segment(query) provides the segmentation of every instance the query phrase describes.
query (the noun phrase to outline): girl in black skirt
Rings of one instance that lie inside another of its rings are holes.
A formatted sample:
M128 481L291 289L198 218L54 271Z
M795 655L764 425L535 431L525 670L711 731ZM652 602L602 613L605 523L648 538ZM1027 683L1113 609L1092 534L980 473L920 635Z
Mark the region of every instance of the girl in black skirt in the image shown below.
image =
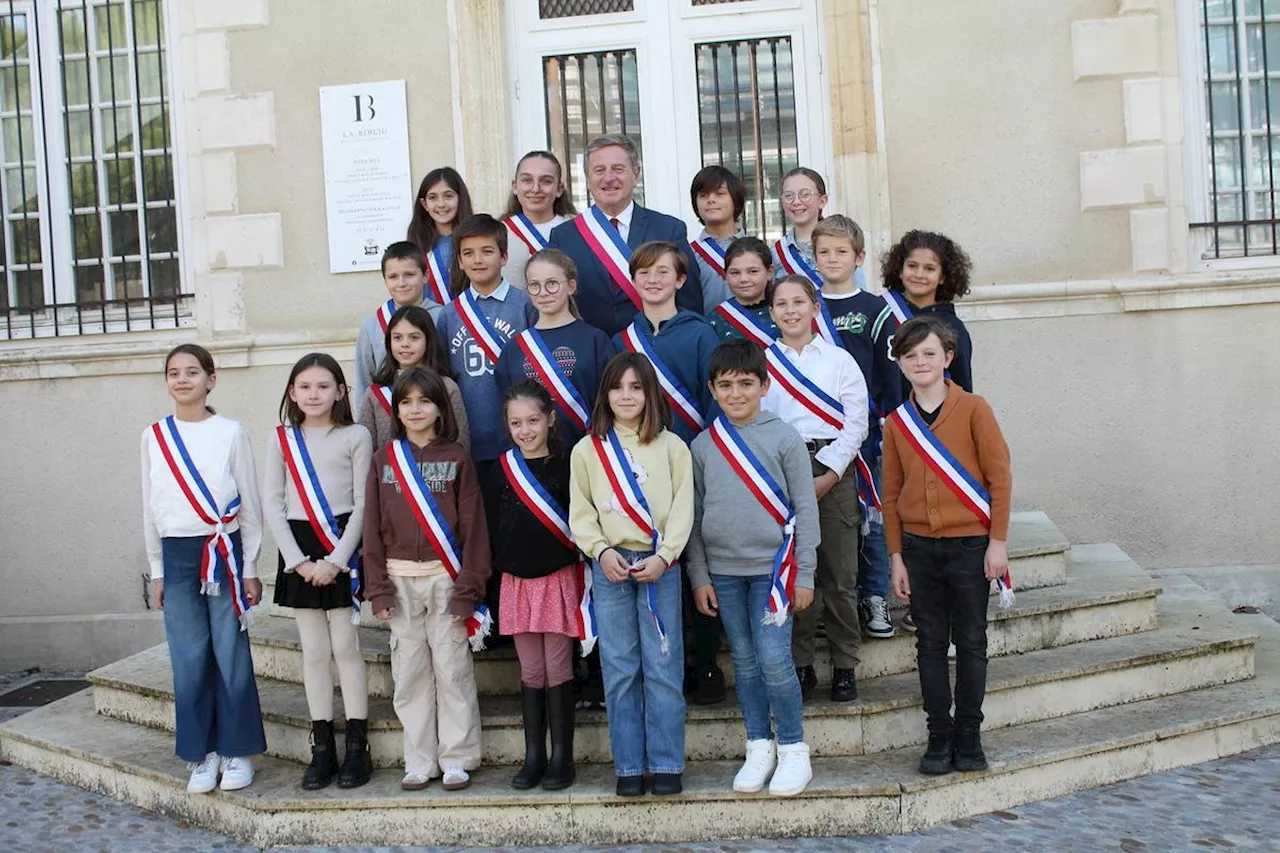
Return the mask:
M350 788L365 784L373 771L367 737L368 698L365 665L359 649L357 629L361 593L358 555L363 525L364 487L372 457L372 440L366 428L354 423L342 369L330 355L312 352L293 367L280 409L281 422L268 446L263 515L281 552L273 602L294 609L303 653L303 678L312 724L312 760L303 775L302 788L312 790L327 787L337 775L339 787ZM346 756L339 769L333 723L333 681L330 660L337 664L346 719Z

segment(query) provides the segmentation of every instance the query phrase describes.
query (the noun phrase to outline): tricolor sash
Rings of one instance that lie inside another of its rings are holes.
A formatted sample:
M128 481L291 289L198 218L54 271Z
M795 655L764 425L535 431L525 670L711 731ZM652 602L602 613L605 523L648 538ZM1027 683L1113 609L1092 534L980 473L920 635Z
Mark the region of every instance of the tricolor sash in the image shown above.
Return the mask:
M503 220L509 231L526 245L531 255L548 246L548 240L544 237L531 220L520 211L508 217Z
M774 248L784 269L788 275L798 275L806 277L819 289L823 286L823 280L817 271L806 262L797 244L789 236L775 242Z
M862 529L864 534L869 532L869 525L873 522L879 524L883 523L882 505L880 495L875 483L872 471L860 452L854 460L859 505L863 520Z
M303 431L295 427L282 425L277 427L277 435L286 465L311 527L317 538L330 555L337 549L342 534L328 502L306 446ZM347 561L346 570L349 574L350 593L353 611L352 624L359 624L360 606L360 575L361 561L360 552L358 548Z
M628 461L624 450L615 430L611 428L606 438L591 436L591 440L615 495L624 512L651 540L655 555L661 544L661 537L642 490ZM661 651L665 656L669 651L669 642L658 607L656 590L653 583L645 583L647 605L659 637Z
M701 431L706 427L704 415L691 393L685 389L670 369L658 356L655 348L645 332L633 321L620 335L622 342L628 351L645 355L653 366L665 396L674 413L696 431Z
M243 581L242 569L235 557L232 541L226 527L237 518L241 505L240 496L236 496L220 512L210 490L186 449L176 425L176 419L172 415L151 426L160 451L181 490L200 520L211 527L212 531L204 543L201 560L201 593L210 596L220 595L221 583L217 574L218 566L222 566L232 591L232 606L242 631L247 629L247 615L250 605Z
M390 319L394 314L397 309L394 299L390 299L380 306L376 313L377 320L384 335L388 331Z
M457 296L456 307L461 320L492 365L497 362L505 343L502 337L490 321L483 313L472 290L469 288Z
M742 306L736 298L731 298L715 307L715 311L744 337L766 348L772 344L775 337L768 328L763 325L756 316Z
M516 495L530 512L565 546L577 550L570 530L568 513L535 477L518 450L512 448L499 458L508 482ZM582 581L583 591L576 616L583 657L590 653L598 636L591 590L590 568L580 554L574 568Z
M785 353L776 341L766 351L766 360L768 372L776 383L813 414L837 430L844 429L844 408L840 401L830 396L804 375Z
M434 248L425 254L427 265L427 284L430 296L438 303L443 306L448 305L453 298L450 289L450 273L438 248Z
M371 385L370 389L375 399L381 406L388 415L392 414L393 387L389 385Z
M639 294L630 278L629 263L632 252L615 227L609 222L609 218L597 206L593 205L574 220L575 226L593 254L609 273L611 279L617 288L627 295L637 309L643 310Z
M794 595L795 582L798 571L796 556L795 526L796 520L794 510L785 493L727 419L721 415L708 428L713 441L731 467L761 504L782 528L783 541L775 555L770 596L762 622L767 625L781 625L785 623Z
M915 316L914 309L901 293L886 289L882 295L898 327Z
M548 390L564 416L581 432L585 432L590 424L589 408L585 400L561 367L539 332L532 327L518 334L515 339L526 359L533 368L542 386Z
M462 569L461 548L424 480L408 439L400 439L389 444L388 461L396 477L401 493L409 505L422 531L451 578L456 581ZM466 622L467 633L473 652L484 649L484 641L492 626L492 619L486 606L479 602Z
M828 343L834 346L843 348L834 319L830 312L827 304L821 293L821 284L817 292L817 299L819 314L813 319L813 331L818 334Z
M988 530L991 525L990 495L980 482L967 471L936 435L925 421L912 401L909 399L889 415L889 419L895 422L907 442L923 461L979 520ZM1013 605L1013 586L1008 570L997 580L1001 606L1006 608Z
M694 252L705 262L722 278L726 278L726 267L725 263L726 251L714 238L708 236L695 239L690 244Z

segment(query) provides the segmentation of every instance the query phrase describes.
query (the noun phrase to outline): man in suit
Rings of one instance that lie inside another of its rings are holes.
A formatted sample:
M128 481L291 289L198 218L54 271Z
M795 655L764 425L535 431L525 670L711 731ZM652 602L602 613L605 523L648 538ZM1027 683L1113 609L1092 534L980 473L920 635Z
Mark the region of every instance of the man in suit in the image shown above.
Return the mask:
M679 219L636 205L633 198L640 174L639 153L634 143L624 134L608 134L593 139L586 148L587 184L593 201L609 222L601 227L616 229L630 251L651 240L668 241L682 247L690 270L694 271L677 294L677 306L702 314L702 287L696 272L699 268L689 243L685 224ZM576 301L583 320L612 336L628 326L639 309L611 277L609 270L581 233L578 222L575 218L559 225L551 233L548 245L563 251L573 259L578 271ZM589 211L579 216L591 216Z

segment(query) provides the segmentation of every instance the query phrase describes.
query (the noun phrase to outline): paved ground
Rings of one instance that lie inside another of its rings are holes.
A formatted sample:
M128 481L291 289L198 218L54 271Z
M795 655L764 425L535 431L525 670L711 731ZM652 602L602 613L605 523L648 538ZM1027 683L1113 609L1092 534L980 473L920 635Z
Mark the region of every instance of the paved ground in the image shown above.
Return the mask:
M843 850L882 853L962 853L996 851L1072 853L1154 853L1221 850L1275 853L1280 845L1280 745L1220 761L941 826L909 836L767 841L727 841L682 845L640 845L624 847L501 848L501 853L714 853L838 853ZM45 778L14 766L0 766L0 850L27 853L202 853L206 851L256 853L257 849ZM324 849L348 853L453 853L461 848L276 848L289 853L317 853Z

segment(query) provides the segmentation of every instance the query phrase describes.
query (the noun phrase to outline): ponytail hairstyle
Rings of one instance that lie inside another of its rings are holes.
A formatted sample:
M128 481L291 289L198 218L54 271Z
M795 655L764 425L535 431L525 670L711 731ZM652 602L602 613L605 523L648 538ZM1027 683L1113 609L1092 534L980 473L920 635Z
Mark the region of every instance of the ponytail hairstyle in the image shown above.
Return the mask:
M166 377L170 363L175 356L185 354L193 356L202 370L210 376L216 375L216 368L213 357L209 351L200 345L192 343L184 343L176 346L166 355L164 366L164 373ZM206 403L205 408L208 413L216 414L215 409Z
M330 373L337 387L341 389L341 395L336 400L332 409L332 418L334 427L344 427L354 423L349 391L342 369L336 360L327 353L314 352L303 356L294 366L290 374L280 406L280 420L282 424L300 428L306 418L299 406L291 397L290 393L299 374L312 367L319 367Z
M563 179L563 169L558 159L552 152L544 150L534 150L525 154L517 163L516 174L518 179L520 168L526 161L534 158L545 160L554 165L557 182L560 194L553 202L552 213L567 218L577 215L577 211ZM522 212L523 208L514 190L510 195L503 217L508 217Z
M528 400L534 402L548 420L548 431L547 446L551 456L560 456L565 450L564 443L557 434L557 414L552 397L544 387L533 379L525 379L508 387L504 394L504 421L510 403L516 400Z
M406 239L417 244L424 254L429 253L434 248L435 242L440 235L438 226L424 207L422 203L431 188L442 182L458 195L457 209L452 224L455 228L461 222L472 215L473 209L470 194L460 174L454 168L445 166L428 172L421 182L415 199L414 208Z
M443 377L453 378L439 332L427 309L417 305L401 306L390 318L384 336L385 356L371 378L372 384L388 386L393 384L400 370L391 349L392 331L400 322L406 322L423 332L425 341L425 349L421 364Z

